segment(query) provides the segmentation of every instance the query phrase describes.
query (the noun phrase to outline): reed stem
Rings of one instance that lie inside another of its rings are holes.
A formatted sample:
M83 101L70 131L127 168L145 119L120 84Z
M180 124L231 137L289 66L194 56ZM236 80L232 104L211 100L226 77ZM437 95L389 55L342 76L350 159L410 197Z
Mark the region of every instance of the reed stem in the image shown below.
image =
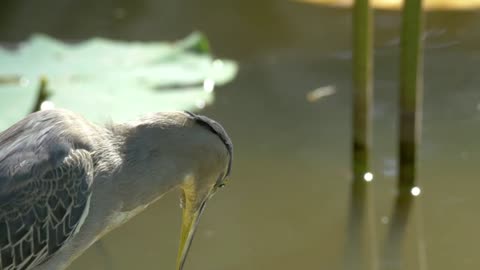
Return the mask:
M348 228L348 238L346 260L346 266L347 270L356 269L377 269L377 263L373 198L373 191L364 178L366 174L370 172L370 164L372 117L372 101L373 83L372 79L373 57L372 53L373 49L372 11L369 0L356 0L353 10L353 124L352 162L353 180L351 188L350 214Z
M417 170L417 157L418 147L420 143L421 123L422 104L421 100L423 95L422 46L421 32L423 24L422 11L422 0L405 0L403 10L403 18L401 38L400 78L399 127L399 165L398 194L395 203L391 226L387 236L385 254L381 269L388 270L398 270L403 269L402 256L402 245L407 225L412 212L414 196L411 189L415 187Z
M47 100L50 95L50 94L47 88L48 86L48 81L46 77L41 77L40 80L37 97L35 104L32 110L32 112L40 111L42 103Z

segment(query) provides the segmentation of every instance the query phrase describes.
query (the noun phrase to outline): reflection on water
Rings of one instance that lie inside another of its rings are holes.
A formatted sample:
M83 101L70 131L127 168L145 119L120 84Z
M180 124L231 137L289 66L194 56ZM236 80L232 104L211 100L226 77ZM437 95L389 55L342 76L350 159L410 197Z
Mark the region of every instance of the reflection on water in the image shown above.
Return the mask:
M216 195L209 204L200 225L186 268L200 270L289 269L343 269L350 185L350 110L351 103L350 14L347 9L337 9L288 1L152 0L103 2L91 0L79 1L52 0L50 5L40 2L6 0L0 12L0 37L8 43L20 40L33 32L40 31L68 40L77 40L99 35L111 38L130 40L160 40L181 38L196 28L205 31L217 56L237 59L240 63L240 73L234 83L217 88L215 104L205 108L203 112L223 123L235 143L236 151L232 178L228 186ZM478 68L480 64L480 15L477 11L428 13L426 31L441 29L437 35L426 37L424 124L423 144L420 150L419 181L421 189L422 210L416 208L406 232L405 269L421 269L422 262L428 261L428 270L479 269L480 265L477 249L480 237L476 232L480 224L477 207L480 203L478 173L480 126L480 98ZM396 125L398 48L395 42L399 33L399 13L378 11L376 15L376 64L373 165L377 241L382 244L391 221L391 211L396 192ZM93 247L69 269L174 269L180 221L177 192L172 192L121 228L106 236L103 242L104 254ZM311 103L305 98L311 90L333 85L336 93ZM437 44L453 44L449 46L430 46ZM425 222L419 228L417 220ZM421 240L426 248L418 247Z
M215 85L215 81L212 79L209 78L205 79L203 83L203 87L204 91L209 92L207 93L211 93L214 89Z
M373 181L373 174L369 172L368 172L364 174L364 177L363 177L366 182L370 182Z
M53 109L55 108L55 104L51 101L45 100L47 101L43 101L40 106L40 110L46 110Z
M469 9L476 8L480 7L480 0L423 0L423 5L427 10L434 9ZM312 4L331 5L343 7L350 7L355 0L291 0L294 1ZM371 4L376 8L395 9L399 9L404 1L402 0L370 0Z
M411 189L411 194L414 196L419 196L421 193L421 189L418 187L416 186Z

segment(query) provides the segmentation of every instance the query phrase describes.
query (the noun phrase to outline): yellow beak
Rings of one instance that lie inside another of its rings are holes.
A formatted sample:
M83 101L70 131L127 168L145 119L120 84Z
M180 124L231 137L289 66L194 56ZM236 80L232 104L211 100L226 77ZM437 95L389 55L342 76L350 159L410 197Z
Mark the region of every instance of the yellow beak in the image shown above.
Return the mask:
M182 224L178 254L177 259L177 265L176 270L182 270L189 250L201 215L204 209L206 204L206 200L200 204L200 205L197 209L193 209L192 204L186 203L183 208L182 219Z

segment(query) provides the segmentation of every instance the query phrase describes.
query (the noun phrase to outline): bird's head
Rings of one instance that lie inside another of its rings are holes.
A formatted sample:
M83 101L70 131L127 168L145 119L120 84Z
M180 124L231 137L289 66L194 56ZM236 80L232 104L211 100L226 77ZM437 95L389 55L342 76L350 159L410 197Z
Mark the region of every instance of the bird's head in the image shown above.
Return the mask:
M124 185L122 189L122 200L125 209L133 209L141 205L147 205L168 191L174 188L180 189L180 195L182 210L182 223L180 241L177 262L177 270L182 269L200 217L208 200L213 196L218 189L224 186L230 174L233 154L233 148L231 140L221 125L207 117L187 112L165 112L148 115L140 119L112 129L114 133L121 134L123 149L124 162L122 178Z
M205 207L207 201L215 194L217 190L225 186L231 171L233 152L233 146L229 137L221 125L207 117L186 112L196 124L210 133L215 135L220 140L227 155L223 157L209 157L213 160L203 164L204 168L200 164L196 176L192 175L187 175L180 186L181 190L181 205L183 210L182 217L182 224L179 248L177 260L177 269L182 270L186 257L192 242L195 231L200 217ZM217 162L220 167L212 170L212 165ZM218 153L225 152L221 151L213 151ZM199 159L202 159L200 151ZM210 147L215 147L213 143Z

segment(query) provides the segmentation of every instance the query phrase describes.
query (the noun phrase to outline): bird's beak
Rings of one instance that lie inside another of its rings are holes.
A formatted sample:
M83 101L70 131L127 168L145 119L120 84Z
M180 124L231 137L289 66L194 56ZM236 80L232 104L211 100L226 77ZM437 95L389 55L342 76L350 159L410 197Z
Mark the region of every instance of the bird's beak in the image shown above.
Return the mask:
M187 199L183 206L182 221L179 249L177 259L177 270L182 270L190 247L201 215L205 207L206 203L206 199L197 206L195 208L195 204L189 203L189 200Z

